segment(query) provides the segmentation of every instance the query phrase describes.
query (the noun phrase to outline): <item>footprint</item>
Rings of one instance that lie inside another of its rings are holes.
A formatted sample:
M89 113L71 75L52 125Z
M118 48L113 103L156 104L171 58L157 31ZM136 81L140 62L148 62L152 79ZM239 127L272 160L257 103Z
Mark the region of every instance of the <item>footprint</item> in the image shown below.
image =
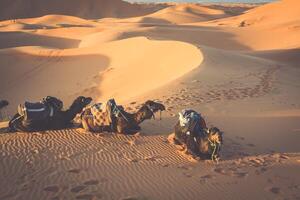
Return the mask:
M238 172L234 173L234 176L240 178L247 177L248 175L248 173L246 172Z
M127 197L123 198L120 198L120 200L138 200L138 198L136 197Z
M270 190L269 191L275 194L279 194L280 192L280 188L276 187L272 187L268 189Z
M48 186L44 188L45 191L50 192L57 193L59 191L59 187L55 185L51 186Z
M91 194L84 194L76 196L76 199L83 200L92 200L96 199L96 196L95 196Z
M81 186L78 186L71 188L71 192L76 193L77 193L85 189L87 187L85 186L79 185Z
M226 170L225 170L221 168L216 168L214 171L217 173L224 175L226 174Z
M84 185L90 186L91 185L98 185L99 183L99 181L97 180L89 180L85 182L84 181Z
M50 199L53 200L60 200L63 199L57 196L54 197Z
M72 169L68 170L69 173L73 173L77 174L81 172L81 170L79 169Z
M184 172L183 175L188 178L194 177L193 176L193 175L189 173Z
M202 176L199 178L207 180L208 179L214 179L216 177L214 176L209 174L207 175Z

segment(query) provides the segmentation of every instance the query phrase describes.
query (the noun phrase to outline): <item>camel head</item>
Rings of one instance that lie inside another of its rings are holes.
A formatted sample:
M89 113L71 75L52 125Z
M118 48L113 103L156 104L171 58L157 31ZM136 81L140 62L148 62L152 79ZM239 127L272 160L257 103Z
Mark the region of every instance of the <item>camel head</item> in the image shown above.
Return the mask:
M84 107L85 107L89 104L91 103L92 99L93 98L89 97L80 96L76 98L73 103L71 107L75 109L76 109L76 110L78 113L82 111Z
M218 160L220 151L221 150L221 146L223 143L223 132L221 132L218 128L214 127L213 127L206 130L205 138L201 138L201 143L197 143L199 144L199 149L202 154L206 154L207 155L213 160Z
M0 100L0 109L1 109L7 106L8 104L9 106L9 102L5 100Z
M165 110L165 106L163 104L159 103L149 100L147 101L146 101L142 107L145 113L145 117L148 118L149 118L153 117L155 113L159 111L163 111Z

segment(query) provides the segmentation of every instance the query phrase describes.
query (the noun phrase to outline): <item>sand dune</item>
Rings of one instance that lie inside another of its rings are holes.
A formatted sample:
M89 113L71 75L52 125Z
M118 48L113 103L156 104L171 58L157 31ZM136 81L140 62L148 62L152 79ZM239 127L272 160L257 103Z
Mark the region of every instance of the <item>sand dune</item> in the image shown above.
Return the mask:
M144 101L152 99L163 103L167 109L161 120L149 120L143 123L141 132L133 136L103 133L93 134L79 128L31 133L6 133L7 121L0 123L0 199L185 199L300 199L299 170L300 150L298 145L300 128L299 124L300 110L299 25L299 3L294 0L285 0L263 5L235 4L180 4L176 3L160 4L131 4L117 0L93 0L72 2L72 7L69 1L0 1L0 59L0 99L7 99L11 104L0 111L0 119L8 119L15 111L17 105L25 100L35 101L47 95L53 95L63 99L66 108L77 95L91 96L101 102L113 97L130 112L135 112ZM177 120L177 113L183 108L192 108L202 113L209 126L216 126L225 132L220 163L192 160L179 148L166 140Z
M295 0L284 0L276 2L269 4L268 4L252 9L248 11L244 14L239 16L223 20L225 21L229 20L230 21L236 23L237 26L245 27L248 26L260 26L281 25L285 25L289 26L292 23L299 23L299 14L300 12L299 1Z
M142 18L143 19L139 22L149 23L162 22L177 24L183 23L187 23L203 21L207 21L212 19L221 18L228 16L221 10L213 9L198 5L190 4L177 4L179 5L174 5L156 12L147 16Z
M121 101L125 99L127 100L145 93L145 91L153 90L170 82L173 81L192 70L200 65L203 59L201 52L194 46L183 43L170 41L152 41L145 38L133 38L112 43L110 46L104 46L105 51L111 52L111 66L103 75L103 80L100 89L102 93L101 100L104 100L113 97ZM163 52L169 52L163 56L162 56ZM175 58L174 55L181 55ZM136 48L137 44L140 48Z
M219 21L213 22L226 27L237 27L239 28L229 29L237 38L237 40L244 43L252 49L255 50L287 49L294 48L298 48L300 45L300 41L298 36L300 33L299 25L300 17L300 6L299 1L293 0L284 0L268 4L255 8L248 11L242 15L230 18L223 19Z
M16 107L17 104L27 99L33 100L37 100L48 94L59 96L64 99L69 103L78 95L82 94L91 95L95 98L99 98L100 93L102 100L114 97L121 101L123 99L128 99L163 85L179 77L200 65L202 58L201 52L194 46L179 42L165 41L152 41L145 38L134 38L105 44L100 49L93 47L81 50L64 50L46 49L31 47L16 49L11 49L0 52L1 60L8 64L0 69L1 74L10 74L10 76L1 78L1 84L2 98L11 99L11 108ZM161 53L168 50L169 52L164 57L160 57ZM174 54L182 55L176 59L172 58ZM82 72L82 67L88 67L89 70ZM60 87L62 82L66 82L64 87ZM54 42L46 39L42 42ZM25 64L21 71L17 69ZM17 45L26 45L26 41L22 43ZM139 44L139 49L134 48ZM142 67L139 63L143 63ZM135 90L131 90L134 86Z
M120 0L113 0L109 1L105 0L76 0L72 1L66 0L67 1L53 0L50 2L46 0L35 0L23 1L13 0L15 1L8 0L4 0L0 2L0 20L26 18L34 17L38 17L51 14L70 15L90 19L96 19L106 17L128 17L137 16L150 13L159 9L165 7L165 5L161 5L149 4L145 5L133 4Z

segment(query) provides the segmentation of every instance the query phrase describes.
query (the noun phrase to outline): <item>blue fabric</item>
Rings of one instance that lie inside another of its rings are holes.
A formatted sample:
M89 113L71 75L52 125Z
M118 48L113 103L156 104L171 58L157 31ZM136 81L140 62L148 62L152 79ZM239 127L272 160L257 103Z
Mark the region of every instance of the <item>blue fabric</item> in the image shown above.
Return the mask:
M202 128L201 130L200 122L199 124L201 118L201 114L191 109L183 109L179 114L179 118L180 126L184 128L184 130L192 132L201 132Z

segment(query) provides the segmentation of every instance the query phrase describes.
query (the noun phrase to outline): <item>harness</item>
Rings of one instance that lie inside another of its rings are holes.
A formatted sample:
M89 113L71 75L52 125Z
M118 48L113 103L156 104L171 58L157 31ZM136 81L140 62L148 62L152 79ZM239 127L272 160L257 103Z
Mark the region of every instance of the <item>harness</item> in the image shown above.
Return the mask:
M214 161L218 162L219 159L216 153L217 152L218 152L220 147L220 143L219 143L215 141L213 143L208 137L208 140L210 144L211 147L213 147L213 151L211 156L211 160Z
M122 109L116 103L114 99L109 99L105 104L99 103L97 103L85 109L90 109L90 114L87 114L83 111L81 115L81 117L85 117L93 119L95 124L98 126L110 126L112 131L113 129L114 131L115 119L115 118L120 117L121 117L128 122L129 122L129 120L124 114L122 111Z
M219 142L210 140L210 139L207 135L208 135L210 130L202 129L199 124L200 123L198 123L201 118L201 114L200 114L193 110L181 110L183 111L179 113L179 118L180 126L184 128L186 128L186 135L191 135L191 132L189 131L194 131L195 128L201 128L200 131L199 129L201 135L201 133L206 135L211 149L212 149L211 160L214 161L218 162L219 159L218 156L217 152L219 151L220 147L221 144ZM194 141L197 142L197 136L193 137ZM197 129L196 132L198 132Z
M112 112L115 117L118 117L120 114L122 118L123 116L123 120L124 118L128 123L129 121L127 118L122 112L117 105L115 106L114 107L112 111Z
M155 115L153 110L150 105L146 105L146 106L151 112L151 119L152 117L155 121Z
M151 119L152 117L155 121L155 113L153 109L152 109L150 105L146 105L146 106L151 112ZM159 118L161 121L161 110L159 110L160 112L160 118Z

